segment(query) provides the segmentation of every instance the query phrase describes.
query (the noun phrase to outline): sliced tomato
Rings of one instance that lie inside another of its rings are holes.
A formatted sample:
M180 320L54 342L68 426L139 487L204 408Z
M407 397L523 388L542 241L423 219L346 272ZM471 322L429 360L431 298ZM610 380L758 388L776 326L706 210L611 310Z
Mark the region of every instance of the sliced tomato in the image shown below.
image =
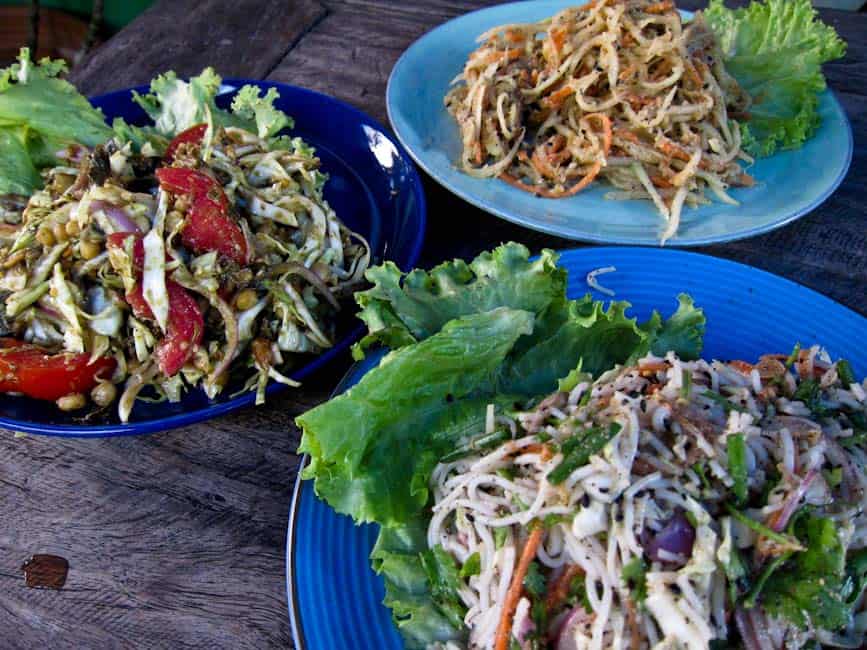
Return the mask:
M140 233L126 232L116 232L108 235L106 245L111 248L124 248L126 240L130 237L134 238L133 249L133 266L136 271L140 272L144 266L144 257L143 238Z
M207 129L207 124L198 124L180 133L171 141L166 150L163 159L165 164L170 164L173 160L176 152L180 145L192 143L200 143L204 136Z
M189 292L180 285L167 278L166 287L169 304L169 310L166 335L158 344L153 352L161 370L166 376L171 376L178 372L190 358L202 341L204 332L204 319L197 302ZM123 247L128 237L134 237L133 252L133 263L138 281L133 290L127 293L125 297L133 312L139 318L153 320L152 310L144 298L141 277L144 261L142 235L133 233L112 233L107 240L107 246L112 247Z
M189 292L176 282L166 279L166 287L169 303L169 310L166 334L153 351L163 375L171 376L177 373L192 356L202 341L204 332L204 319L197 302ZM143 295L141 284L137 284L133 290L125 295L136 317L152 320L153 314Z
M18 392L33 398L53 401L72 393L87 393L97 384L97 378L108 378L114 370L117 361L112 357L98 357L93 363L88 365L91 355L66 353L51 354L38 346L3 337L0 341L0 392Z
M183 244L197 253L215 251L241 265L247 262L249 253L246 240L239 226L229 215L229 202L219 183L208 175L192 169L167 167L155 171L161 188L171 193L190 197L191 204L181 236Z

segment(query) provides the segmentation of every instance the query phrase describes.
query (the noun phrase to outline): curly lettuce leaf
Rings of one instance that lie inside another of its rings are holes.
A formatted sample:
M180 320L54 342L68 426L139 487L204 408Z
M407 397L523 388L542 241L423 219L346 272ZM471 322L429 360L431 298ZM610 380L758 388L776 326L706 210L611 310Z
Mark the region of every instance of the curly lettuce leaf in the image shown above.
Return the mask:
M779 149L788 149L800 147L819 127L818 96L827 87L820 65L845 55L846 45L833 28L819 20L809 0L778 0L754 1L747 8L727 9L722 0L712 0L703 15L717 38L723 52L725 68L753 98L749 119L741 124L744 148L756 156L767 156Z
M555 265L556 257L552 251L544 250L536 261L529 261L529 250L520 244L508 243L490 252L482 253L468 265L463 259L446 262L429 271L416 269L408 274L403 273L391 262L369 269L365 275L373 285L371 289L356 294L356 301L362 309L359 316L368 326L368 335L352 350L356 359L363 357L363 350L379 343L394 349L423 339L438 331L449 321L464 315L486 311L500 306L540 313L553 302L565 297L566 273Z
M284 128L293 126L292 119L273 105L279 94L273 87L263 96L259 96L259 88L249 85L240 88L229 111L218 108L215 101L221 87L222 79L210 66L197 76L192 77L187 81L180 79L174 71L168 71L152 80L149 93L142 95L133 91L133 100L142 107L155 123L156 131L169 138L197 124L207 123L219 127L238 127L257 133L262 137L271 137Z
M241 88L234 98L231 107L234 114L240 118L254 122L259 136L263 138L272 137L285 128L293 128L294 122L289 116L274 106L274 101L280 97L276 88L269 88L263 97L259 95L259 87L248 85Z

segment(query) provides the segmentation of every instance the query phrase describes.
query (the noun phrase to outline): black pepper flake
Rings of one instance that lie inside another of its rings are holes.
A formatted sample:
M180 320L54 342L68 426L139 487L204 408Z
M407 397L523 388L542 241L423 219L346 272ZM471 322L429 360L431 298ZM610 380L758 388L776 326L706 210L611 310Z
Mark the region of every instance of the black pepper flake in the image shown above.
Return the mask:
M622 405L627 405L629 402L629 398L623 398L621 402Z
M647 403L645 399L640 400L640 408L643 413L646 413L647 409Z
M677 595L681 594L681 588L676 584L673 583L669 585L669 589L675 594Z
M588 493L586 493L582 496L581 503L583 507L589 507L591 501L590 497Z
M609 488L607 487L600 487L599 490L600 493L604 494L608 494L609 490Z

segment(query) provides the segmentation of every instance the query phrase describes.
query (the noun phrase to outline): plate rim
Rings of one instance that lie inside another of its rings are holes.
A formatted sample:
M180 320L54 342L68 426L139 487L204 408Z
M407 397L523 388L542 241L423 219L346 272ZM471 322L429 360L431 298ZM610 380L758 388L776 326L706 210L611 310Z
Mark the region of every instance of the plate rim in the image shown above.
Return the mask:
M579 236L554 226L532 223L505 207L486 203L474 193L452 187L443 176L407 143L405 136L394 117L396 103L393 98L395 76L407 62L413 51L424 46L426 41L433 38L435 34L450 24L468 17L519 6L553 4L550 0L518 0L482 8L456 16L426 32L414 41L399 57L389 74L385 92L387 117L393 133L416 164L441 187L458 198L491 215L528 229L569 240L606 245L652 247L652 243L646 239L626 237L607 237L584 232ZM808 203L784 217L756 227L715 236L670 239L665 242L664 247L677 248L695 247L739 241L779 229L813 212L834 194L849 173L854 153L854 137L850 119L833 89L827 86L820 96L826 95L832 106L843 118L845 136L847 141L843 164L836 178ZM680 12L690 18L695 13L691 11Z
M293 640L299 650L304 650L308 648L303 630L303 619L297 591L297 572L295 564L296 537L298 530L298 516L303 485L302 472L309 461L309 455L305 453L300 459L290 502L285 551L287 604ZM739 270L771 277L776 281L787 283L794 290L807 292L813 299L818 298L833 303L856 317L867 327L867 315L864 315L818 291L791 279L745 263L706 253L687 250L666 251L658 247L613 245L603 246L557 249L555 253L559 256L587 251L599 252L614 251L626 251L630 252L643 251L662 255L709 259L717 263L739 267ZM354 362L331 393L329 399L344 392L355 376L362 362ZM606 301L615 299L605 296ZM327 503L323 502L326 507L333 509ZM314 492L313 498L320 499ZM587 292L592 291L588 285Z
M212 403L201 409L150 420L93 425L41 423L0 416L0 428L21 433L63 438L100 438L150 434L191 425L218 417L252 405L255 397L251 392L222 402ZM407 251L407 270L411 269L419 260L427 234L427 199L422 180L413 158L393 132L374 117L349 103L321 92L283 82L234 77L227 77L222 80L220 95L224 93L223 86L233 86L231 93L247 83L265 89L273 87L306 96L318 102L335 104L348 112L361 123L365 123L377 129L396 147L398 152L409 164L409 181L418 198L417 209L419 226ZM364 334L364 326L360 324L352 329L333 347L314 357L289 376L300 381L319 371L336 359ZM133 91L141 93L149 91L149 85L136 85L87 97L90 103L111 101L123 95L130 97ZM272 396L286 389L283 384L271 383L265 395ZM0 395L0 399L7 399L6 395Z

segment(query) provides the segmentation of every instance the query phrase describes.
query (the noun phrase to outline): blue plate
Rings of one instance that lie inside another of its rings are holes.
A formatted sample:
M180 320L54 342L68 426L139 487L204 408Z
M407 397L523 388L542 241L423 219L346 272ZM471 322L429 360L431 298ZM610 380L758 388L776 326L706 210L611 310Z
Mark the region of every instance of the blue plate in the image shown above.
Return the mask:
M413 267L419 257L424 237L426 218L425 198L417 171L403 150L379 123L350 105L313 91L279 83L239 79L226 79L216 102L223 108L229 105L236 90L245 84L254 84L265 90L275 87L281 95L275 104L294 118L295 126L290 135L299 136L314 146L330 179L325 188L325 197L346 225L367 237L376 261L392 260L404 270ZM44 402L9 396L0 396L0 427L30 433L77 437L98 437L147 433L179 427L215 417L253 403L255 395L247 393L233 399L227 397L232 391L227 389L222 398L212 401L200 390L192 390L178 403L153 404L138 402L132 413L131 422L122 425L114 416L105 423L86 424ZM148 117L132 100L131 88L92 98L92 103L103 110L108 121L120 116L132 124L148 124ZM308 362L290 376L300 381L345 351L362 333L362 327L355 327L332 348ZM286 387L272 383L267 392L271 394ZM134 89L144 94L149 88L142 86Z
M796 342L823 344L832 356L849 358L857 377L867 376L867 320L825 297L788 280L737 263L694 253L644 248L594 248L563 252L559 265L569 271L568 293L572 297L582 296L589 290L584 280L588 271L613 264L618 271L598 278L601 283L617 292L615 298L633 303L632 314L645 320L655 307L665 316L675 310L677 294L687 291L704 310L708 321L703 357L752 360L766 352L788 353ZM392 624L389 611L381 603L384 596L383 582L370 568L368 557L379 529L374 525L354 526L349 517L339 515L315 496L311 482L297 481L287 535L287 585L293 630L298 648L306 650L339 650L359 648L397 649L403 647L398 632ZM375 357L352 369L338 390L346 390L379 361Z
M444 108L443 100L452 79L462 71L465 61L476 45L475 37L495 26L509 23L538 21L576 3L572 0L533 0L499 5L463 15L440 26L420 38L401 56L391 73L387 90L388 115L396 134L416 162L442 186L481 209L528 228L571 239L602 243L657 245L664 222L650 201L612 201L602 198L612 187L597 182L577 196L563 199L540 199L496 179L476 179L458 170L461 148L458 126ZM780 227L818 207L841 183L850 165L853 147L852 131L841 105L829 90L820 95L821 128L802 148L757 161L749 172L758 180L754 188L733 189L730 194L742 204L733 206L717 202L694 209L684 208L678 234L667 242L672 246L697 246L749 237Z

